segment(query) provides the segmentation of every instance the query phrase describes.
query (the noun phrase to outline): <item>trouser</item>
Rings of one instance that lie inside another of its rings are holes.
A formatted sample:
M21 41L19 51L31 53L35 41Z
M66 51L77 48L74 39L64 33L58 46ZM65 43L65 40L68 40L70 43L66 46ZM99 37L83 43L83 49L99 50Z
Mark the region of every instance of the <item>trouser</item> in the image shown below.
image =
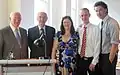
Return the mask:
M80 56L78 57L77 58L77 68L76 75L88 75L87 73L89 73L89 75L93 75L94 75L94 72L90 71L89 68L90 63L91 64L93 57L85 57L81 58Z
M115 57L112 63L110 62L109 58L109 54L100 54L99 64L97 70L98 68L97 73L96 75L116 75L116 67L117 59L117 55L115 55Z

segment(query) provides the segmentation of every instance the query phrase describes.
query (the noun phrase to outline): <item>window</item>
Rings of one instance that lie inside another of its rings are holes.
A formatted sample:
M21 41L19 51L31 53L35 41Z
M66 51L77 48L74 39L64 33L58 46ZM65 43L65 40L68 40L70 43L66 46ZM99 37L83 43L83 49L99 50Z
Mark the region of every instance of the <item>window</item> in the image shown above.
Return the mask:
M77 13L78 15L77 11L78 13L77 8L78 4L77 3L78 0L71 0L71 17L73 21L74 27L76 27L77 21Z
M37 13L41 11L44 12L46 12L48 14L49 13L48 9L49 11L49 0L34 0L34 24L37 25L38 24L36 18L37 20ZM48 20L47 23L48 25ZM48 15L48 16L49 16L50 15Z
M88 8L90 12L91 16L90 17L90 22L96 25L98 25L98 24L100 20L97 16L93 6L93 3L86 2L83 6L84 8Z

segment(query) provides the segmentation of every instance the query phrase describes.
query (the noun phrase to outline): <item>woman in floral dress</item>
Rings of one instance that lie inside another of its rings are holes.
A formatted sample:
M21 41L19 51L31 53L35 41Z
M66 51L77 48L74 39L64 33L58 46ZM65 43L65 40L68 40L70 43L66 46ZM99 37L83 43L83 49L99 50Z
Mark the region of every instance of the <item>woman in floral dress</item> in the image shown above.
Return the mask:
M75 75L76 63L76 57L78 50L77 52L78 48L79 36L75 31L72 20L70 16L66 16L62 18L61 25L61 31L58 31L54 40L54 43L52 51L52 59L55 64L54 67L55 65L55 74L58 75Z

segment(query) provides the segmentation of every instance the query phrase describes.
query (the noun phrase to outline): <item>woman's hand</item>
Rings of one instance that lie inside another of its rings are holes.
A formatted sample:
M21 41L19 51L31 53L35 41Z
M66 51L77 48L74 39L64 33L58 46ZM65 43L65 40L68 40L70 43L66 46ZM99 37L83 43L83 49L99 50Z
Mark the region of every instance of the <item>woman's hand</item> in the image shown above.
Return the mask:
M52 59L52 63L57 63L57 60L56 59Z

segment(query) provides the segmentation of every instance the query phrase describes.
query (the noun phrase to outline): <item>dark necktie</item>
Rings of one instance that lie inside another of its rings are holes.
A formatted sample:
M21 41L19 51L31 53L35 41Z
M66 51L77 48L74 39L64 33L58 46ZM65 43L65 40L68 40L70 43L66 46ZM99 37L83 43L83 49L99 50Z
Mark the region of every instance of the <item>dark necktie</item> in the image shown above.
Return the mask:
M43 28L41 28L41 34L44 44L45 56L46 57L47 57L46 46L45 36L45 32Z
M44 34L44 30L45 29L41 28L41 33Z
M101 29L100 34L101 32L100 37L100 54L102 51L102 38L103 26L103 20L101 23Z
M18 43L20 46L21 49L21 39L20 35L18 31L18 29L15 29L16 38L18 42Z
M84 29L82 41L82 45L80 55L82 57L86 56L85 55L86 43L86 27L84 25Z
M43 28L41 28L41 34L43 34L43 38L45 39L45 32Z

